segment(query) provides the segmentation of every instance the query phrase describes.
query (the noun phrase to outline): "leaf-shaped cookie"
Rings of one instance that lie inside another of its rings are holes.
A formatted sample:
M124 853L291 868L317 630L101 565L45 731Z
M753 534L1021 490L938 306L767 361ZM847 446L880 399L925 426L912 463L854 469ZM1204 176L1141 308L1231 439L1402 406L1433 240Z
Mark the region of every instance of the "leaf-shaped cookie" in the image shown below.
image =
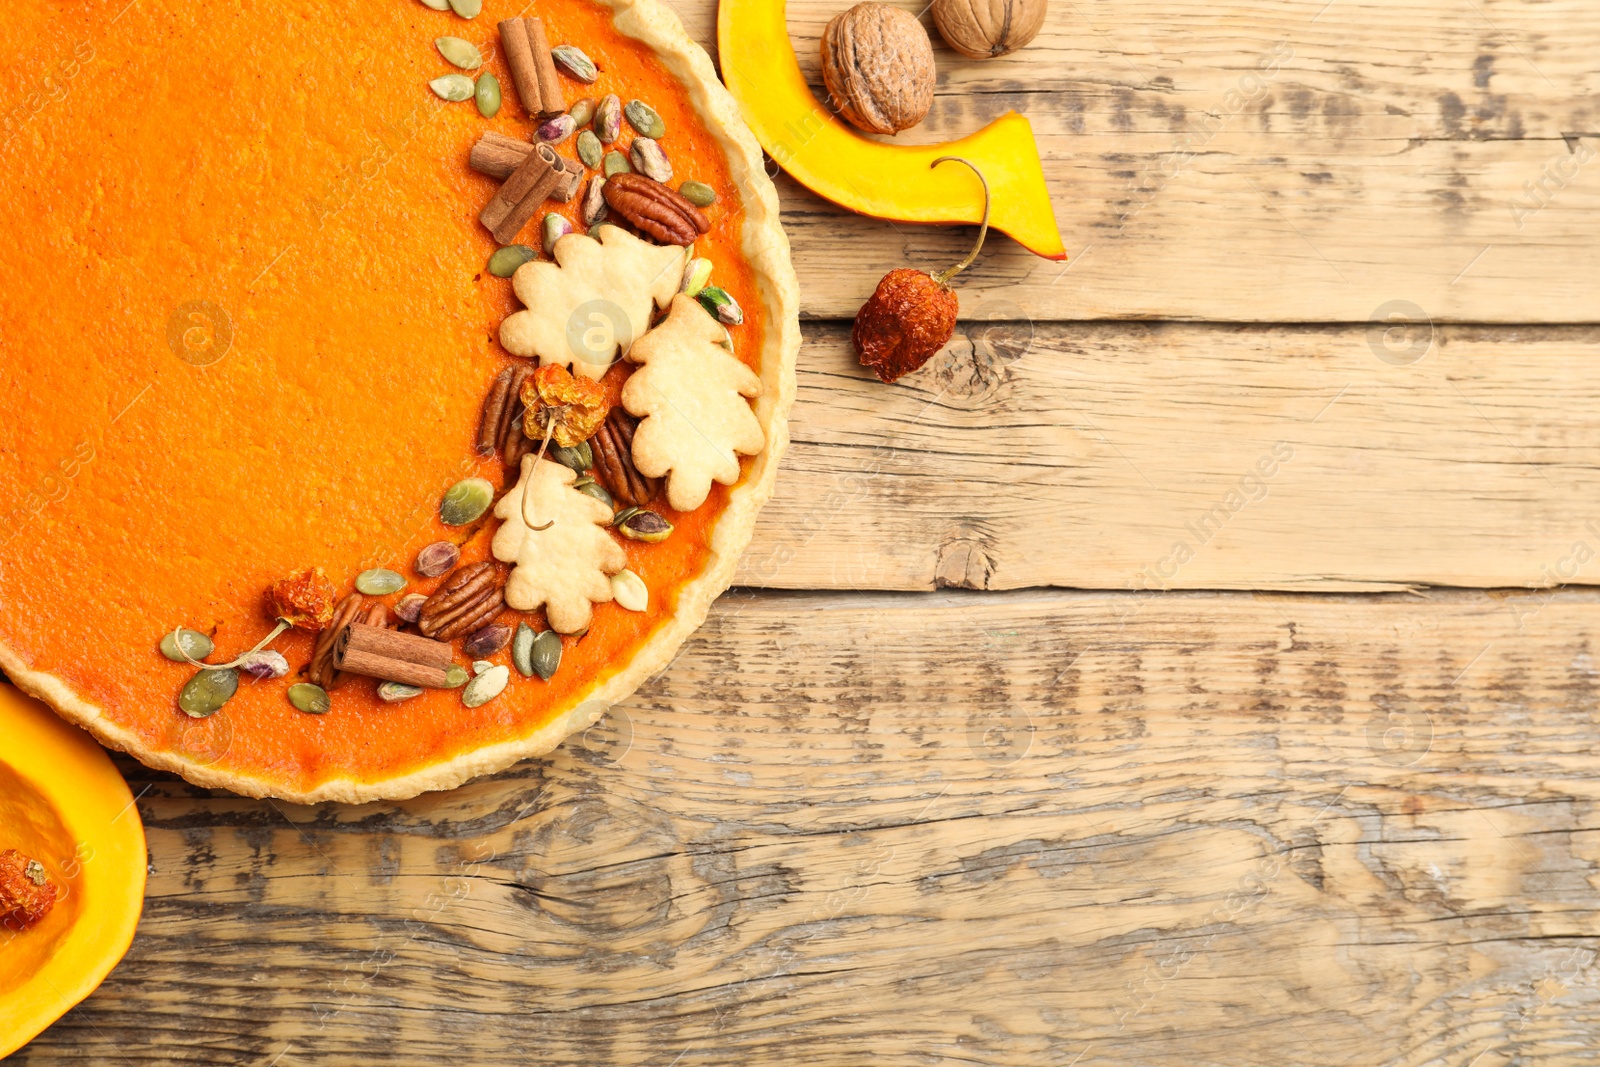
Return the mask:
M680 287L689 249L651 244L614 225L598 228L599 238L571 233L556 242L553 262L531 261L517 269L513 283L514 292L527 309L508 316L500 327L502 345L515 355L539 358L541 365L559 363L590 378L599 379L614 360L618 348L624 351L648 330L654 306L665 306Z
M680 511L694 510L706 500L712 480L731 485L741 473L737 454L758 454L765 445L763 430L745 398L759 396L762 386L757 375L722 346L726 331L696 300L681 293L673 299L667 318L627 350L628 361L640 364L624 385L620 401L629 412L642 419L633 438L632 455L637 470L649 478L668 475L667 494L669 506Z
M569 467L530 455L523 458L518 484L497 503L494 514L503 521L492 540L491 551L498 561L515 564L504 591L506 603L515 610L529 611L544 605L550 628L563 634L581 631L590 623L592 603L612 600L610 577L628 564L626 554L605 528L613 512L601 502L571 487L577 476ZM524 513L538 525L552 523L547 529L529 529Z

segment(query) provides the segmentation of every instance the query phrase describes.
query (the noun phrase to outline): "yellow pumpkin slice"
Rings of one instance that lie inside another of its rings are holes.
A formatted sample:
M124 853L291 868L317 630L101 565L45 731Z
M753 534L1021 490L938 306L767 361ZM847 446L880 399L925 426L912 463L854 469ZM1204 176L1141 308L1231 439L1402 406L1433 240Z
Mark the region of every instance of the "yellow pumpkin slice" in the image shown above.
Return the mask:
M969 170L930 166L940 156L955 155L971 160L988 179L994 197L990 226L1007 234L1038 256L1062 261L1067 256L1052 209L1031 127L1026 118L1011 111L965 138L941 144L912 146L885 143L860 135L830 114L810 92L787 34L784 0L721 0L718 17L718 41L722 77L763 148L797 181L829 200L862 214L898 221L944 224L979 223L985 203L979 181Z
M91 993L123 957L131 943L143 906L147 858L143 829L128 787L103 750L86 733L60 720L46 705L26 697L9 684L0 688L0 829L0 850L14 849L41 863L58 892L56 903L40 922L21 931L0 928L0 1060L25 1044Z

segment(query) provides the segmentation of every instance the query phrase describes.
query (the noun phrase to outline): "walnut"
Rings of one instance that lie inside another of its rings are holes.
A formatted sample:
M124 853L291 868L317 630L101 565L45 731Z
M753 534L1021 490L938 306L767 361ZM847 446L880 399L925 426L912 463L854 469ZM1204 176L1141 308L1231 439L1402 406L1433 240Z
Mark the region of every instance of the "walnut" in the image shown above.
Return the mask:
M1046 0L934 0L932 11L934 21L941 35L954 50L969 58L982 59L1005 55L1028 44L1041 29L1047 12Z
M841 116L862 130L891 135L919 124L932 106L936 77L933 48L926 32L913 14L881 3L865 2L839 14L829 22L822 37L822 67L825 84Z

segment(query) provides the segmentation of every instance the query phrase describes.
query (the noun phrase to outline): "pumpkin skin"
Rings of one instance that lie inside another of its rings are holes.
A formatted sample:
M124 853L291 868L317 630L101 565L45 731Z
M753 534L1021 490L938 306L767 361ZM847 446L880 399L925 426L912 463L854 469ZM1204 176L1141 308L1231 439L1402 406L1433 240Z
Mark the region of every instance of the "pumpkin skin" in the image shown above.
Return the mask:
M861 135L831 114L813 95L790 43L782 0L721 0L718 6L718 43L724 60L722 74L746 122L771 157L796 180L819 195L858 213L898 221L934 224L977 224L981 217L981 192L976 178L953 168L929 169L935 158L952 155L967 158L988 177L994 199L990 227L1009 235L1034 254L1058 261L1066 258L1030 125L1025 117L1011 111L964 138L940 145L890 145Z
M934 0L932 14L938 30L952 48L968 58L983 59L1005 55L1027 45L1041 29L1047 12L1046 0Z
M105 753L86 733L62 721L46 705L26 697L10 685L0 684L0 736L6 740L0 756L0 847L13 847L45 865L47 876L62 891L51 911L36 925L20 932L0 931L0 1060L19 1048L84 999L102 982L129 948L143 907L147 858L144 833L131 792Z

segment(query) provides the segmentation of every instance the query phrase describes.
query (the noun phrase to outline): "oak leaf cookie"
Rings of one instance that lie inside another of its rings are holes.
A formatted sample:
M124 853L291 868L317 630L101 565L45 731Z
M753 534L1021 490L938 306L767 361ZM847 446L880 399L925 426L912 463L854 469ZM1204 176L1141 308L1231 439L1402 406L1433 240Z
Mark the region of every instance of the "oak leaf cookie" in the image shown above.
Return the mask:
M692 511L706 500L712 481L733 485L740 473L738 454L756 455L766 446L762 428L745 397L757 397L763 388L757 375L722 346L727 331L693 298L681 294L674 298L667 318L626 352L628 360L640 365L623 386L621 402L630 413L642 419L633 439L632 456L637 470L647 477L668 476L667 495L669 505L677 511Z
M613 600L610 576L624 569L628 557L605 528L613 518L611 508L572 487L577 475L568 467L530 455L523 458L518 483L497 502L494 515L504 521L493 538L490 550L498 561L515 564L504 590L505 603L516 610L531 611L543 605L551 629L570 634L585 629L590 621L593 603Z
M653 245L614 225L598 228L599 237L571 233L555 243L554 262L532 260L516 270L512 289L527 309L508 316L500 327L501 344L515 355L539 359L541 365L561 364L594 380L603 376L619 348L625 351L649 329L653 308L666 305L679 289L689 251L686 247Z

